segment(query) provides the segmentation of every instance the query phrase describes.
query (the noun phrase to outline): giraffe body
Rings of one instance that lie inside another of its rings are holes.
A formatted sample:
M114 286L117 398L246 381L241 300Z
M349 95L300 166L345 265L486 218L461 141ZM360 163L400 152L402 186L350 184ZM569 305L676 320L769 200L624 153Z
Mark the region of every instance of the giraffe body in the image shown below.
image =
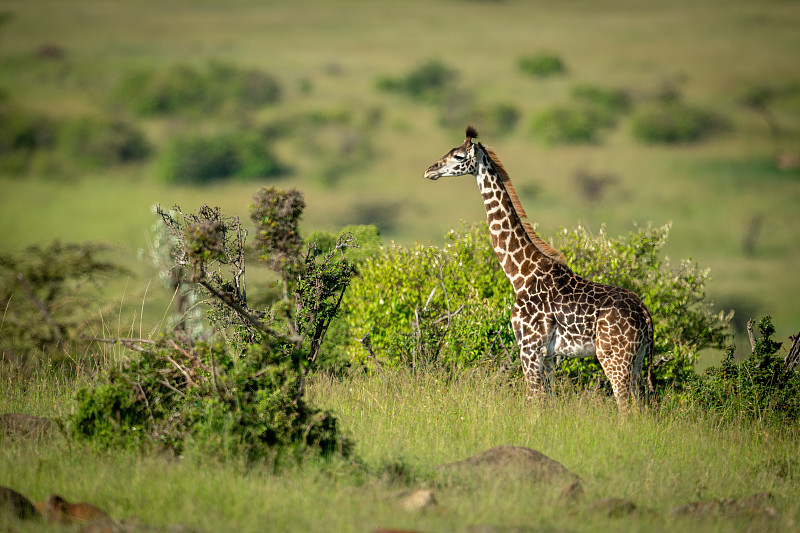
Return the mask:
M573 273L566 264L562 255L543 241L525 220L526 216L505 170L492 150L472 141L478 133L470 126L464 143L450 151L426 171L425 177L434 180L447 176L475 175L483 199L493 247L502 267L516 294L511 322L520 351L520 356L530 395L546 391L551 381L556 357L597 357L612 386L617 403L621 409L628 409L631 391L638 396L641 372L645 356L651 354L653 343L653 329L649 312L639 298L630 290L587 280Z

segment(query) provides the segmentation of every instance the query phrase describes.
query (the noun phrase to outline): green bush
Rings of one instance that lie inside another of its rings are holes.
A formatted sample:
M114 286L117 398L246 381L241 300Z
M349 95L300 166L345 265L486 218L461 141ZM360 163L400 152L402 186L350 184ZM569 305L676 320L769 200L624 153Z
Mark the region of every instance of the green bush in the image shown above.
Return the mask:
M770 316L765 316L759 322L758 326L761 336L757 339L750 355L740 363L734 360L734 346L730 347L720 366L708 368L705 372L689 383L684 398L697 403L704 411L711 411L725 418L734 419L743 417L769 419L784 423L796 423L800 414L800 375L778 352L782 344L771 339L775 331Z
M102 321L100 289L103 281L129 272L106 257L110 250L108 246L97 243L63 243L55 241L45 246L33 246L19 253L0 253L0 306L3 310L0 326L0 365L9 361L11 370L23 376L43 364L75 366L86 363L97 364L91 358L92 341L82 337L99 329Z
M477 103L468 95L453 93L445 101L442 106L442 112L440 118L440 124L445 127L461 127L465 124L473 124L482 131L493 137L499 137L513 132L519 122L521 114L518 108L512 104L504 103L489 105L484 105Z
M158 173L161 179L170 183L200 184L231 177L246 179L273 177L284 173L285 169L268 149L265 142L258 136L245 133L233 133L208 137L194 136L176 137L170 140L158 159Z
M583 84L574 87L572 91L572 99L590 106L610 119L613 119L620 115L627 113L631 108L631 103L628 94L622 90L606 88L587 84Z
M541 53L523 57L518 60L518 68L524 73L533 76L542 78L565 73L567 68L564 63L557 55L550 53Z
M378 80L377 87L381 90L401 93L414 99L427 102L437 102L451 90L457 75L456 71L452 69L442 62L434 59L421 64L403 77L398 78L384 77Z
M45 117L32 114L10 106L2 105L0 109L0 172L4 172L14 175L26 173L29 169L36 153L45 150L49 150L54 147L57 133L56 123Z
M274 344L249 344L247 352L235 358L223 344L197 344L190 350L169 348L164 341L141 351L141 355L108 373L98 384L77 391L75 412L69 419L71 434L78 440L102 447L145 448L158 447L177 453L200 451L225 459L242 457L249 460L276 459L313 450L324 455L349 452L350 444L341 434L335 416L311 406L298 397L302 373L302 358L287 355Z
M396 245L384 249L382 253L364 264L345 297L343 307L354 339L368 337L374 357L389 364L445 363L466 364L502 356L498 360L505 360L505 350L517 351L509 321L514 295L492 249L486 225L481 223L470 228L449 232L447 245L441 248L418 245L409 248ZM670 226L641 228L614 240L601 229L595 236L582 228L560 231L554 244L564 252L568 263L576 273L594 281L626 287L639 294L652 313L655 332L655 380L659 388L682 383L691 373L699 351L706 348L721 348L725 341L729 316L714 312L705 299L705 286L709 272L686 260L676 267L660 257ZM560 370L582 386L605 380L595 358L582 360L566 360ZM348 352L358 363L372 357L366 346L353 339Z
M115 119L93 119L85 117L68 120L59 127L57 138L58 149L78 165L85 168L94 168L116 164L140 161L146 158L151 152L151 147L141 132L126 122Z
M688 143L708 138L727 129L727 121L716 113L674 101L670 102L655 104L634 113L632 120L632 134L635 139L648 143L663 143L667 144Z
M347 350L354 363L363 364L370 356L370 348L381 363L415 365L434 364L465 364L485 357L504 356L503 344L514 347L513 333L509 322L513 297L510 287L490 246L485 224L450 232L446 235L447 243L443 248L428 247L418 244L412 247L393 245L383 249L379 255L366 261L345 296L343 308L353 338ZM362 344L355 339L363 339L369 344Z
M573 105L571 106L557 106L544 111L533 117L530 126L530 130L539 141L546 145L565 144L584 144L597 142L600 129L612 126L614 121L589 105Z
M114 99L137 114L143 116L181 113L186 114L215 113L226 110L245 111L276 103L280 100L282 91L278 82L271 75L255 69L245 69L225 63L210 63L204 69L181 63L162 70L142 70L130 73L120 81L114 91Z
M139 161L150 155L151 148L141 132L127 122L117 119L98 119L86 117L71 118L59 121L12 108L0 108L0 171L16 174L24 174L34 171L68 175L82 169Z

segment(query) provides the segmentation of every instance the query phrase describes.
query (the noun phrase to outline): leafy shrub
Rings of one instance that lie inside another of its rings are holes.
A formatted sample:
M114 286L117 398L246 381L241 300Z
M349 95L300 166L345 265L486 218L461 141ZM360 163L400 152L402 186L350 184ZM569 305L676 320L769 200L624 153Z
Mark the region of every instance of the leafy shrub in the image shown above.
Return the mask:
M775 330L769 315L759 321L758 327L761 335L756 341L751 354L744 360L737 363L734 359L734 346L730 347L720 366L708 368L705 373L690 382L684 397L696 403L704 410L710 410L725 418L762 418L795 423L800 415L800 374L793 368L797 363L796 359L792 362L777 355L782 343L772 340Z
M362 168L370 162L375 154L373 144L376 131L382 120L382 109L375 107L354 109L338 106L288 115L270 124L265 130L264 136L286 135L295 141L300 149L308 156L303 163L311 165L308 174L312 176L324 187L331 187L336 185L338 181L349 173Z
M635 113L632 118L632 135L638 140L649 143L688 143L708 138L726 129L728 124L721 116L713 112L677 102L669 102L652 105Z
M354 247L348 248L345 252L345 256L349 261L353 263L356 269L365 262L379 253L382 246L378 227L374 225L349 225L342 228L341 233L352 234L358 243L358 248ZM322 253L326 253L334 249L338 236L332 233L324 231L314 231L307 237L306 242L310 245L316 246Z
M10 363L11 369L23 375L42 363L72 364L88 352L92 342L81 336L98 328L101 316L98 311L100 296L98 289L104 280L127 272L122 267L103 257L109 251L109 247L98 243L63 243L55 241L46 246L33 246L20 253L0 253L0 305L3 309L3 317L0 321L0 364Z
M281 86L271 75L255 69L243 69L226 63L210 63L204 69L185 64L177 64L163 70L142 70L128 74L118 84L114 91L116 100L132 110L136 115L147 116L181 113L188 114L211 113L229 110L249 110L278 102L281 97Z
M223 344L197 344L191 350L171 348L162 341L156 345L140 348L142 354L118 369L112 369L103 381L90 388L81 388L76 395L77 409L70 419L72 434L76 439L103 447L161 447L176 453L190 452L194 449L225 458L243 457L249 460L276 459L285 455L313 450L325 455L339 451L348 454L350 444L340 434L336 418L331 414L314 408L298 398L303 359L296 354L289 356L272 344L249 344L246 352L236 359Z
M48 173L71 174L77 169L90 168L142 160L148 156L151 148L140 131L125 121L114 119L97 119L86 117L79 117L58 121L10 107L0 109L0 170L13 174L24 174L32 171L43 170Z
M175 137L169 142L158 160L158 173L163 180L170 183L202 184L221 179L233 177L243 179L263 178L277 176L285 172L284 168L268 149L264 141L258 136L245 133L235 133L206 137L195 136Z
M2 105L0 109L0 171L12 174L22 174L28 171L36 152L52 149L55 144L56 133L56 125L54 121L10 106Z
M607 88L584 84L574 87L572 91L572 99L590 106L594 109L611 119L617 116L628 112L631 107L630 99L627 93L621 90Z
M449 232L446 237L448 241L444 248L428 247L418 244L409 248L394 244L364 263L346 295L343 306L353 339L365 339L363 345L353 340L347 351L356 363L362 364L372 355L387 364L465 364L482 358L504 354L503 343L515 345L509 321L513 297L510 287L490 246L486 224Z
M348 345L352 339L352 333L345 317L340 314L335 317L323 342L317 364L320 369L330 374L341 374L349 367L351 362L348 353ZM341 229L341 234L351 234L358 243L358 247L350 247L345 252L345 257L354 267L356 274L360 271L361 267L367 260L376 256L380 253L381 245L380 233L377 227L373 225L348 225ZM328 253L335 249L338 236L332 233L320 231L310 233L306 240L309 246L313 246L319 249L320 253Z
M177 452L197 449L227 458L243 456L250 460L278 460L287 455L349 453L351 444L341 433L334 415L317 409L304 402L305 382L316 361L325 336L354 270L343 255L346 248L355 244L350 236L341 236L327 254L312 245L304 250L296 230L305 203L299 192L263 189L255 196L251 215L258 235L257 252L278 277L283 287L282 297L266 310L254 309L246 302L244 232L237 218L224 216L218 208L202 207L198 213L183 214L177 206L172 213L159 211L170 233L180 245L173 248L175 265L188 271L186 280L214 302L208 319L217 330L227 332L228 343L192 343L180 335L157 340L120 339L141 354L120 368L112 370L99 385L78 392L76 413L69 419L73 436L102 446L145 447L162 446Z
M523 73L540 78L566 73L566 68L564 63L557 55L550 53L541 53L523 57L518 60L518 67Z
M441 61L431 60L421 64L403 77L397 78L385 77L378 80L377 85L378 89L393 92L398 92L417 100L427 102L437 102L450 91L457 76L456 72Z
M485 131L492 136L501 136L509 134L516 128L521 116L519 109L512 104L502 103L491 105L483 105L475 102L471 96L457 93L453 93L443 102L440 120L441 125L445 127L460 127L466 124L475 124L481 131Z
M590 106L584 105L574 105L569 107L563 106L554 107L540 113L533 117L530 127L532 133L543 143L548 145L561 144L578 144L593 143L598 140L598 134L601 129L613 125L613 121Z
M147 157L151 153L151 148L141 132L126 122L115 119L93 119L84 117L69 120L60 126L57 138L58 148L72 160L76 161L80 166L93 168L109 165L139 161Z
M408 248L395 245L365 263L346 296L343 304L352 333L357 338L369 337L370 346L352 342L348 351L359 363L372 356L392 364L445 363L466 364L494 357L517 348L509 322L514 294L492 250L486 224L481 224L449 233L447 246L441 248L418 245ZM677 268L659 256L669 231L669 226L641 228L615 240L601 231L594 236L583 228L560 231L554 244L564 252L569 265L578 274L598 282L623 286L639 294L652 313L655 331L655 357L659 359L654 376L659 388L685 381L691 373L698 351L707 348L722 348L729 316L714 312L704 298L708 272L685 260ZM598 362L594 359L568 360L562 364L562 371L581 386L604 381Z

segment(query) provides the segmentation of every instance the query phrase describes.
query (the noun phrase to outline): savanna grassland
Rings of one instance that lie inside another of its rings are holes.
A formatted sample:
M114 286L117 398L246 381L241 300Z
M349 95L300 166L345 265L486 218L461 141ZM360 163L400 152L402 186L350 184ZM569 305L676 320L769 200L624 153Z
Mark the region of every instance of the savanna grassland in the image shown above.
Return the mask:
M722 422L691 406L662 413L634 414L621 419L610 401L570 392L539 406L525 401L521 382L504 383L491 374L478 370L455 377L436 372L415 375L405 371L392 371L384 376L318 377L309 393L314 401L334 409L356 444L357 461L337 459L322 462L311 459L278 472L256 465L191 456L177 459L167 456L71 449L61 442L3 447L0 451L3 481L34 499L43 499L54 490L73 500L90 501L118 518L137 516L142 523L158 526L181 524L198 531L319 531L366 532L382 526L427 531L534 531L787 531L796 529L800 514L797 501L798 431L744 420ZM436 472L437 465L486 450L498 443L530 447L556 459L581 478L585 503L574 505L559 498L566 483L538 483L503 477L447 478ZM739 497L771 492L778 518L757 512L718 517L683 517L670 515L670 510L687 502ZM73 384L51 379L22 393L3 397L3 409L26 409L45 414L65 414ZM423 512L407 512L398 503L400 496L418 489L434 489L438 506ZM610 517L607 510L592 511L591 502L616 497L635 503L637 512Z
M528 214L545 238L578 225L615 235L639 226L672 224L665 250L675 263L687 257L712 270L707 297L720 310L736 309L733 327L741 356L747 318L772 314L780 342L800 328L800 214L800 4L783 0L553 2L441 0L410 1L102 0L0 0L0 255L53 241L109 243L108 257L129 270L105 286L96 312L103 314L101 336L152 337L166 328L171 295L146 257L153 241L154 203L194 210L207 203L245 220L258 187L299 188L306 198L301 230L337 232L347 224L375 224L384 242L442 244L449 229L485 218L471 179L427 181L421 177L428 165L463 140L464 125L474 124L506 166ZM491 531L730 531L795 530L800 522L800 438L796 426L743 417L717 417L676 392L657 409L622 417L602 394L568 390L542 403L526 402L520 377L501 378L490 368L474 367L455 374L440 370L312 374L307 392L310 402L334 413L355 447L351 458L311 459L280 469L204 456L102 451L58 439L41 442L0 441L0 482L40 501L53 492L158 526L179 523L198 531L370 531L378 526L450 532L491 524ZM437 475L435 467L498 445L528 446L558 460L581 478L586 503L614 496L632 501L640 511L619 519L559 500L560 486L480 479L452 480ZM0 375L0 411L63 418L73 414L75 390L94 384L93 366L114 367L132 355L119 346L105 347L84 372L42 367L25 377ZM769 492L778 515L677 518L668 511L686 502L739 497ZM410 513L397 506L399 493L434 488L439 506L428 512ZM203 157L223 152L228 174L185 179ZM562 62L549 73L525 67L525 60L546 55ZM249 287L256 296L271 281L256 277ZM721 360L721 351L703 353L702 366ZM676 139L654 128L665 124L676 129ZM542 126L550 112L559 124ZM20 532L39 526L14 524Z

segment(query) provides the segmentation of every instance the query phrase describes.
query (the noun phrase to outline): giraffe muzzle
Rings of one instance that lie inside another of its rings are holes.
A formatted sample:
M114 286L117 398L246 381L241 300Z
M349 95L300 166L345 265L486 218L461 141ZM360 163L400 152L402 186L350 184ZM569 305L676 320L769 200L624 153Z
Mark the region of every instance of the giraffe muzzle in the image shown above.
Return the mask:
M439 171L439 166L435 165L429 167L424 174L424 178L431 180L437 180L441 177Z

